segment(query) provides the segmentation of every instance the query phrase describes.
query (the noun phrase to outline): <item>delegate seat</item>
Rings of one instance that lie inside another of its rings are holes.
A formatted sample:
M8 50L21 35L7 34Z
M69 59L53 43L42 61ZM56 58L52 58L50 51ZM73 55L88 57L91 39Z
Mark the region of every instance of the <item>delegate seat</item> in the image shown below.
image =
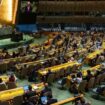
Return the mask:
M101 74L97 76L95 81L95 85L99 85L101 81L100 82L101 78Z
M8 89L13 89L17 87L15 82L9 82L7 83Z
M23 96L18 96L14 98L13 101L13 105L21 105L23 101Z
M7 88L5 84L0 84L0 91L8 90L7 89Z
M89 80L88 84L88 88L87 86L88 90L92 88L94 88L95 82L95 77L93 77Z
M12 105L7 101L2 101L4 102L0 102L0 105Z
M79 84L78 91L81 93L85 92L86 84L87 86L87 82L88 81L84 80Z
M54 80L54 78L55 74L50 74L47 79L47 83L51 84Z

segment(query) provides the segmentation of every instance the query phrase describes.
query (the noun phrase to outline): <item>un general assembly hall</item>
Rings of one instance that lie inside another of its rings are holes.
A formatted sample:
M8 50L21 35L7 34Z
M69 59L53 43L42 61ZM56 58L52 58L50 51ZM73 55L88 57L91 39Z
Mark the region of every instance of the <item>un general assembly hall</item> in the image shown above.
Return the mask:
M0 0L0 105L105 105L105 0Z

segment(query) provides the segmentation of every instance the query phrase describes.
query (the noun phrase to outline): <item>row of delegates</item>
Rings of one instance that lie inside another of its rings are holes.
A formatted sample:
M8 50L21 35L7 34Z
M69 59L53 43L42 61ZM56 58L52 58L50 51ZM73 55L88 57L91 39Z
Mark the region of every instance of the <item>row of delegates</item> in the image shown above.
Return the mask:
M49 83L44 83L44 88L43 89L40 93L36 92L38 91L32 90L32 86L29 85L29 90L25 93L23 97L25 98L23 98L24 100L22 104L23 105L51 105L53 103L57 102L57 99L54 99L52 96L52 91L48 84ZM33 97L35 98L33 100L29 100Z
M15 75L11 74L13 75L10 75L8 81L6 82L16 82L17 78L16 79ZM5 84L5 83L2 79L1 77L0 79L0 84Z
M71 75L71 80L70 81L71 87L70 85L69 91L73 93L74 95L78 95L79 94L78 89L79 85L82 81L83 80L82 73L80 72L78 73L76 74L78 75Z
M8 81L5 82L5 80L4 82L2 78L0 78L0 83L1 89L0 90L2 91L6 89L9 89L8 84L8 83L12 83L15 84L13 83L17 84L16 83L17 78L12 74L12 76L11 74L8 80ZM4 85L4 86L3 90L2 87ZM2 85L2 86L1 86L1 85Z
M88 91L88 83L91 79L92 78L98 79L97 78L98 76L104 73L105 73L103 68L102 71L98 71L98 69L93 76L92 72L89 70L87 70L87 74L86 77L83 77L81 72L77 73L77 75L71 75L71 77L70 84L71 84L70 88L70 92L75 93L73 94L78 94L79 92L78 93L78 88L80 84L83 80L86 80L87 82L87 86L86 84L85 90Z
M85 78L84 79L81 72L77 73L77 75L72 75L71 78L70 84L71 83L70 91L74 93L74 94L78 94L78 90L79 84L83 81L81 80L86 80L88 83L89 81L93 76L90 70L87 70L87 74ZM86 87L86 91L88 91L87 86ZM87 85L88 85L88 84L87 83Z

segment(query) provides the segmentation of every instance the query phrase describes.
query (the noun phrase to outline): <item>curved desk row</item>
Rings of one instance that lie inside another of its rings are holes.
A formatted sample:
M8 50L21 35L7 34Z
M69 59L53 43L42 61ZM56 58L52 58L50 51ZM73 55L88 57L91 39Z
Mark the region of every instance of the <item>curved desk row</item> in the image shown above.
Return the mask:
M100 65L97 65L88 69L84 70L82 70L82 74L84 78L87 74L87 70L89 70L93 73L92 74L96 73L94 72L101 69L100 68L102 67L101 63ZM68 76L67 79L70 80L71 78L71 76Z
M38 63L42 63L48 60L55 59L56 59L56 57L52 57L50 58L45 58L47 59L40 60L29 62L18 64L16 66L17 69L20 69L22 66L27 65L29 66L34 65ZM82 54L87 52L87 49L78 49L77 51ZM70 56L76 52L74 51L70 51L72 52L68 52L67 55L68 56Z
M36 55L34 54L32 55L28 55L23 57L19 57L7 59L2 60L0 63L0 70L5 71L9 69L9 67L14 65L14 63L18 62L16 63L21 62L25 62L25 61L34 59Z
M71 67L72 68L74 66L78 66L78 68L81 64L75 61L74 62L70 62L62 64L59 65L46 68L43 70L39 70L38 72L40 76L46 75L49 69L50 70L52 71L50 72L57 72L63 69L64 68Z
M7 90L0 92L0 101L4 101L12 99L18 96L22 96L25 92L26 91L24 87L20 87L18 88ZM39 92L43 89L44 85L43 83L38 83L40 84L32 84L32 85L33 90L37 90L35 91Z
M82 93L81 95L77 96L78 97L73 97L60 101L56 103L50 105L63 105L70 102L74 101L76 98L83 97Z
M88 64L90 61L91 60L95 58L96 56L102 54L100 53L104 53L105 49L105 42L104 40L102 47L103 48L98 49L92 53L89 54L86 58L86 63Z

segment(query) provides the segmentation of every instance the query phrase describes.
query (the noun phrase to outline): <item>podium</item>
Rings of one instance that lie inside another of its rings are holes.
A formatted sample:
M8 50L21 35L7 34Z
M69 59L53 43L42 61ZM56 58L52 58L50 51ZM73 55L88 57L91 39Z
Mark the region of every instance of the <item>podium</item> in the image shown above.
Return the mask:
M11 41L18 42L22 40L23 40L23 33L13 33L11 37Z

